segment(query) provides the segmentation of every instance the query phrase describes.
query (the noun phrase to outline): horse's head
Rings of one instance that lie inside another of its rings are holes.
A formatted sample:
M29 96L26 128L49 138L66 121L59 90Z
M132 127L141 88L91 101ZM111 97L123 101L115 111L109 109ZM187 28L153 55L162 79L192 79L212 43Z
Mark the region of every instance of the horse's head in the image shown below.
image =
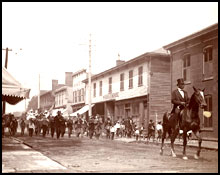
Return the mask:
M201 90L196 88L193 86L194 92L194 99L195 101L202 109L207 106L204 96L204 90L206 89Z

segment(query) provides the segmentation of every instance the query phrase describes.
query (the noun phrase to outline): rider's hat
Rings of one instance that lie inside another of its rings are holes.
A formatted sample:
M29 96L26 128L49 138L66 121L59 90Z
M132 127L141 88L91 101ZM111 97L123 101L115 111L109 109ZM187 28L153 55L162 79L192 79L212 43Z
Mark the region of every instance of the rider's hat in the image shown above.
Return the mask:
M177 85L184 85L185 83L184 84L184 79L182 78L178 79L177 80Z

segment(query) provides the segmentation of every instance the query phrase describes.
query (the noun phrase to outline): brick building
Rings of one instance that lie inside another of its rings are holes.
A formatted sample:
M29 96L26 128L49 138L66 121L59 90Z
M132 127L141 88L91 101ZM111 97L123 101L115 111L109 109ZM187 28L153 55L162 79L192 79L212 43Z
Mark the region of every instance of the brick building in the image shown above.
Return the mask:
M55 100L54 92L56 89L61 87L65 85L63 84L58 84L58 80L52 80L52 90L41 90L40 97L40 111L44 112L46 110L48 111L49 110L54 106Z
M212 113L212 117L207 118L202 115L202 109L200 112L200 117L202 132L203 137L218 138L218 24L215 24L202 30L185 37L163 47L170 51L171 57L171 90L174 90L176 87L176 80L179 78L184 78L186 84L185 88L191 97L193 90L192 86L198 87L202 89L205 88L205 98L208 105L206 109Z

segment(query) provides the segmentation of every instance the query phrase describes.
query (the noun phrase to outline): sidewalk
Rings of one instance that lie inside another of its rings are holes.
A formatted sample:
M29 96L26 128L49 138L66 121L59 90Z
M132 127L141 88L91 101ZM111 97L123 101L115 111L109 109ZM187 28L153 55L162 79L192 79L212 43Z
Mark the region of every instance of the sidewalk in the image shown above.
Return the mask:
M152 138L150 141L147 141L145 138L145 140L142 138L137 141L136 140L133 136L133 138L123 138L117 137L113 140L121 141L129 143L137 142L138 143L150 143L161 144L161 141L156 141L155 139L154 143ZM211 141L203 140L202 143L202 149L206 149L219 151L218 150L218 141ZM198 141L196 140L190 140L188 141L187 142L187 146L194 147L198 148ZM182 138L180 141L178 138L177 138L174 143L176 145L182 146L183 144ZM166 144L170 144L170 140L165 140L164 143Z
M68 169L65 167L50 159L39 152L34 150L31 148L21 143L17 140L8 137L4 137L3 139L2 137L2 173L21 173L21 172L25 173L29 172L30 173L36 173L40 172L44 173L53 172L68 172Z

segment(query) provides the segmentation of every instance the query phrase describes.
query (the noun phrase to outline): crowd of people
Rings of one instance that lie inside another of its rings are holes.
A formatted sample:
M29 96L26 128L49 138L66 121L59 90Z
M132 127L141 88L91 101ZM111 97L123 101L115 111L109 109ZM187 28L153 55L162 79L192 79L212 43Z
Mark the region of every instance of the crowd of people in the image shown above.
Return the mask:
M130 138L135 137L137 141L140 137L150 139L151 137L155 138L155 132L159 133L157 139L160 139L162 134L162 126L160 121L156 127L151 119L146 129L143 123L140 127L133 121L131 117L124 119L115 121L109 116L106 120L98 114L90 117L87 120L84 115L77 114L77 116L71 117L72 116L67 117L63 117L61 111L58 111L56 116L51 115L50 113L46 111L43 113L38 114L34 114L32 109L25 118L21 118L17 124L14 124L14 121L17 121L13 115L10 115L10 125L15 125L10 128L10 135L15 135L19 123L21 132L21 136L24 136L25 130L27 127L27 132L30 137L43 135L41 137L45 137L48 135L53 138L55 137L58 139L65 136L63 135L67 132L68 137L70 138L74 132L76 137L80 137L87 136L91 139L94 137L98 139L102 136L106 137L108 139L114 140L115 137L126 137ZM7 120L4 120L3 124L3 134L6 127L4 123Z

